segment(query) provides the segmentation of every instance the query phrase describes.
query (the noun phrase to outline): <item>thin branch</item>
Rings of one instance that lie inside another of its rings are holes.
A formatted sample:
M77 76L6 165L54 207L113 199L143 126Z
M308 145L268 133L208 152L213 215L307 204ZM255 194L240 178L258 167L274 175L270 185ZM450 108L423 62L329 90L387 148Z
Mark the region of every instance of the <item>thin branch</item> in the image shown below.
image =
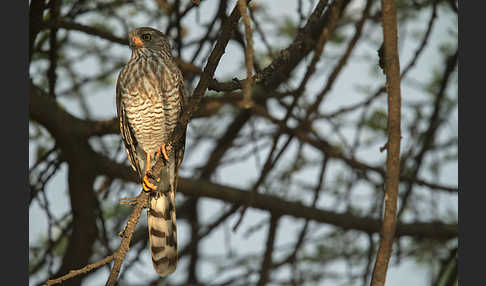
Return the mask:
M325 45L329 40L337 25L343 2L342 0L333 2L333 4L330 8L328 24L322 29L315 47L313 57L303 78L295 94L300 94L304 93L306 84L310 78L316 71L316 66L319 61ZM321 101L317 100L314 104L318 104Z
M279 57L272 61L272 63L251 78L254 83L259 83L268 90L275 90L279 85L287 80L297 65L307 54L313 50L316 42L314 39L319 36L323 28L329 24L329 15L328 10L322 15L323 10L328 5L328 0L320 0L304 27L299 32L292 43L285 49L281 51ZM243 86L243 80L235 80L219 83L212 79L209 89L217 91L233 91L239 89ZM342 11L349 1L344 0ZM332 5L337 5L334 1Z
M43 12L45 8L45 0L32 0L30 4L29 11L29 54L28 61L30 65L30 63L34 47L34 43L38 33L41 29L42 18L43 16Z
M87 265L81 269L68 271L70 272L69 273L65 275L55 279L48 280L44 285L47 286L53 285L61 283L66 280L70 279L79 275L87 273L94 269L98 268L106 264L111 262L113 259L113 255L110 255L95 263Z
M427 29L421 42L419 46L415 52L414 56L412 59L403 71L401 77L403 78L414 65L416 64L417 60L422 53L424 49L426 46L431 34L435 21L437 17L437 2L438 1L434 0L432 2L432 9L431 16L427 25Z
M126 227L123 232L122 236L122 240L118 249L113 255L114 259L114 264L111 271L110 275L105 285L108 286L112 286L116 284L121 267L126 253L128 252L132 236L139 219L142 211L145 206L149 196L148 192L143 191L136 197L136 204L132 211L128 221ZM158 161L163 161L159 159Z
M49 280L44 284L42 285L47 286L58 284L63 282L64 281L80 275L83 274L87 273L94 269L98 268L112 261L114 257L114 255L110 255L99 261L95 263L87 265L84 267L80 269L76 270L72 270L67 274L58 278Z
M273 144L269 153L267 157L266 161L258 179L254 184L246 201L243 205L243 207L238 220L233 227L233 231L235 232L241 223L243 219L250 202L256 199L255 196L259 187L263 184L267 177L270 172L286 150L293 138L293 136L289 136L274 158L273 155L277 148L278 142L278 138L279 140L281 134L279 133L274 138Z
M264 117L277 125L286 133L290 135L293 135L301 141L306 143L315 148L324 152L329 156L335 158L340 159L349 166L355 169L359 169L365 171L372 171L384 176L386 173L384 169L379 166L370 165L364 162L348 156L343 153L340 148L331 144L323 138L319 138L316 134L308 134L301 128L291 128L285 125L283 121L279 120L270 114L261 105L255 105L252 109L256 115ZM407 175L400 175L400 180L410 182L433 189L445 191L454 193L458 192L458 188L453 186L442 185L430 182L414 177Z
M185 132L187 124L191 118L192 114L197 108L201 100L207 89L222 56L240 17L237 3L230 16L224 24L219 37L209 57L198 84L193 92L189 102L185 106L183 114L168 141L171 142L178 142Z
M369 11L372 5L372 1L368 0L364 9L362 16L355 26L355 33L349 43L343 55L338 62L328 78L325 86L322 90L317 96L314 102L308 109L304 121L307 121L314 112L316 112L324 97L331 89L333 85L339 74L346 64L352 52L358 41L361 36L363 27L369 15Z
M270 225L267 237L266 249L265 252L261 267L260 278L257 284L259 286L263 286L267 284L272 267L272 256L279 219L279 216L271 212Z
M414 165L411 169L410 177L417 177L418 175L427 152L431 150L441 123L441 116L442 108L445 103L444 99L446 96L445 92L450 80L452 74L457 64L458 56L458 49L456 49L455 53L447 57L445 62L446 66L443 75L441 79L440 86L434 101L434 109L428 121L429 125L426 131L422 134L421 143L422 141L421 147L414 159ZM408 204L409 199L412 194L413 185L410 181L401 199L401 205L398 211L398 218L401 217Z
M112 34L108 32L86 25L68 21L63 19L55 19L57 20L52 20L42 23L43 28L51 28L49 29L58 28L62 28L67 30L71 30L83 32L87 34L99 37L106 40L124 45L128 45L128 39L119 37Z
M397 208L400 167L401 114L400 68L399 62L397 32L396 8L394 0L381 0L382 8L385 63L386 83L388 95L388 140L385 183L385 208L383 222L380 233L381 237L371 281L371 286L384 286L393 243L395 235L397 220L396 216Z
M58 63L58 43L57 38L58 28L53 26L50 30L49 39L49 67L47 72L47 76L49 80L49 92L50 96L55 96L55 89L57 80L57 76L56 72ZM59 15L60 6L61 2L57 0L53 0L49 2L50 8L50 16L54 21L58 19Z
M252 87L252 78L254 62L254 57L253 40L251 26L248 14L248 9L247 5L246 0L238 0L238 4L240 13L244 23L245 29L245 38L246 42L245 49L245 63L246 67L247 77L243 84L243 100L240 104L245 108L251 107L252 103L251 89Z

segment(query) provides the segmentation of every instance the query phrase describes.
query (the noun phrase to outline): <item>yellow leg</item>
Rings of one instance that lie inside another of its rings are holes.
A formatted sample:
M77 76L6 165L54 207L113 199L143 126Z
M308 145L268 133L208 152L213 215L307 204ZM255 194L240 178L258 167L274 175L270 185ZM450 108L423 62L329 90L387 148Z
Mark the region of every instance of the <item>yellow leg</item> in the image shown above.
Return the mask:
M162 153L163 156L165 160L169 160L168 153L167 155L167 150L164 144L162 144L160 148L157 152L157 154L156 152L157 157Z
M146 162L146 170L145 175L143 179L142 185L144 190L147 191L154 191L158 188L156 186L150 183L148 176L150 173L150 155L151 154L147 153Z
M148 153L146 153L146 166L145 171L146 173L150 172L150 154Z

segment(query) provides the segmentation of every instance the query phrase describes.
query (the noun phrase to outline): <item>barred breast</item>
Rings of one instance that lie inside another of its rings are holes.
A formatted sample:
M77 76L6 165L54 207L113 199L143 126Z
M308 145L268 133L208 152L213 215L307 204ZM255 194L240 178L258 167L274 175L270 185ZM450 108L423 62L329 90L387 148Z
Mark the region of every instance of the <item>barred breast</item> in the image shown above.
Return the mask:
M162 144L166 144L170 134L175 127L179 116L180 108L180 103L177 85L177 77L172 74L166 64L153 58L141 58L131 60L125 67L122 73L122 79L124 88L121 92L121 99L125 107L128 121L131 127L139 145L147 153L152 154L158 150Z

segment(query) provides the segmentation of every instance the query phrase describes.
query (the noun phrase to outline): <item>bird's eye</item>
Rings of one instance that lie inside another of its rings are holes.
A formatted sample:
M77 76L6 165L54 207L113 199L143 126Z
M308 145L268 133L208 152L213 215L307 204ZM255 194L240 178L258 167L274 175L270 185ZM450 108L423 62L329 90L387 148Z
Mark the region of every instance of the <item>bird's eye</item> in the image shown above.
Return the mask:
M151 35L147 33L142 35L142 39L145 41L150 41L151 39Z

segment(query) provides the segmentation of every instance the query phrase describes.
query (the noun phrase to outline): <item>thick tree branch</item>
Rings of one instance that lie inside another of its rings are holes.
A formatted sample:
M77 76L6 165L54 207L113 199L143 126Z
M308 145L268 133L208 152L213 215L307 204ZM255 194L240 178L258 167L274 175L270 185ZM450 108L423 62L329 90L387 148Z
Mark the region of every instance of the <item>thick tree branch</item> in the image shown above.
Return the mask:
M249 204L249 207L279 213L277 214L285 215L312 220L317 222L331 224L347 230L357 230L369 233L375 233L379 232L381 223L378 219L366 218L347 213L338 213L315 208L308 207L298 202L291 202L272 195L256 194L253 202ZM248 192L244 190L233 187L216 184L205 180L201 180L186 178L180 178L179 181L178 191L189 196L213 198L234 204L242 205L247 200ZM397 227L396 236L411 236L419 238L425 238L437 240L446 240L457 237L458 233L458 228L457 224L449 224L438 222L427 223L419 222L413 223L399 223ZM93 159L92 164L98 169L102 169L103 173L111 177L138 183L138 179L133 171L129 166L117 163L112 161L108 158L101 155Z
M37 121L47 128L51 134L56 140L56 144L59 148L63 157L69 165L68 176L68 180L71 208L73 215L73 230L70 236L69 243L56 276L62 275L73 269L79 268L87 264L92 254L92 248L97 235L96 216L92 211L96 206L96 199L93 189L93 185L97 172L92 168L90 159L97 156L86 140L83 140L81 135L86 125L81 121L59 108L53 97L48 97L39 89L31 84L30 89L29 111L30 117ZM69 280L68 285L80 285L81 278ZM70 125L70 129L65 127ZM73 132L74 129L79 132Z
M254 201L249 204L250 207L267 211L282 215L287 215L299 218L303 218L322 223L331 224L347 230L357 230L369 233L375 233L379 232L381 223L380 220L363 217L348 213L340 213L309 207L297 202L291 202L273 195L257 194ZM242 205L247 199L249 192L232 187L220 185L202 180L198 180L183 178L179 180L179 191L186 195L212 198L236 204ZM458 229L457 224L431 223L425 223L417 222L415 223L398 223L396 236L412 236L420 238L426 238L438 240L447 240L458 236Z

